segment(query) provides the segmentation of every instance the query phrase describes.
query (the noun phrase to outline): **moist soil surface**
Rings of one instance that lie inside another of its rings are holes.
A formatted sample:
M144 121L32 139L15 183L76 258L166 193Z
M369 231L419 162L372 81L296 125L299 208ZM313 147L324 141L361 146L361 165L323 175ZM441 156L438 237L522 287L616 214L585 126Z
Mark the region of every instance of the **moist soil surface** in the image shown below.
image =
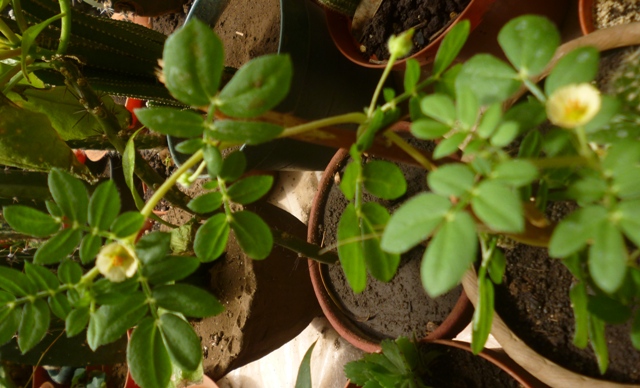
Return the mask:
M342 309L348 311L353 316L354 324L370 336L379 339L403 336L423 338L436 329L450 313L461 293L461 287L458 287L446 294L434 299L428 296L424 290L420 277L420 264L425 247L417 247L402 256L398 271L394 278L388 283L381 282L368 275L366 290L359 294L354 294L347 282L341 265L330 266L328 270L330 292L342 302ZM328 197L323 223L324 246L334 246L338 221L348 202L336 185L332 185ZM407 199L419 192L427 191L425 172L419 168L400 164L408 184L406 194L395 201L381 200L365 193L365 201L375 201L383 205L392 213Z
M390 55L387 48L387 41L392 34L396 35L411 28L415 29L413 41L412 55L429 44L447 27L451 24L466 7L471 0L383 0L376 14L364 28L361 43L368 57L375 57L379 60L388 59Z
M607 371L604 376L600 375L595 355L590 347L581 350L572 344L575 324L574 316L569 296L569 290L575 279L561 261L549 257L546 249L517 244L513 248L505 249L507 260L506 271L502 285L496 286L495 299L496 311L514 333L535 351L554 362L572 371L592 377L626 383L640 383L640 352L633 348L630 337L631 324L619 325L607 325L606 332L610 363ZM568 213L567 209L558 211L559 216ZM552 215L551 218L556 220L561 217Z

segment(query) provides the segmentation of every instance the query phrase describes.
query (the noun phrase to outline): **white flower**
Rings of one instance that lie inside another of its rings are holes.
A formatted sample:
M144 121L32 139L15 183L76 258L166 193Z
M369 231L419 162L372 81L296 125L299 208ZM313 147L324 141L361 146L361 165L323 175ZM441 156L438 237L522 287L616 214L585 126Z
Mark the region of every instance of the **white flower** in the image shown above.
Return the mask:
M546 110L549 120L554 124L564 128L573 128L581 126L591 121L600 109L601 103L601 98L598 89L592 85L587 83L573 84L562 87L556 90L548 99L546 105Z
M121 282L128 278L132 277L136 273L138 264L134 252L129 248L119 243L112 243L103 247L99 253L96 260L96 266L102 275L112 282Z

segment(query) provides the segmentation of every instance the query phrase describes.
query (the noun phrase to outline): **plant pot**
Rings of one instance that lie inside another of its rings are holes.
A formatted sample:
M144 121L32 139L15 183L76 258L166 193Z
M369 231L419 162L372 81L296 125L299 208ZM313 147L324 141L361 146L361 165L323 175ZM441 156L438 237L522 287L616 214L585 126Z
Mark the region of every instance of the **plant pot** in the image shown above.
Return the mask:
M497 42L497 35L499 31L508 21L517 16L528 14L539 14L547 17L558 25L563 21L569 5L569 0L554 1L550 0L530 1L520 0L471 0L465 10L458 16L458 20L469 19L471 26L471 32L467 42L458 56L458 60L462 61L478 53L488 53L503 58L504 55ZM384 68L386 63L370 62L369 58L364 57L359 48L360 44L354 39L351 33L351 19L343 15L327 9L325 11L330 34L339 50L350 60L358 65L370 68ZM428 45L410 57L416 59L422 66L432 63L435 58L436 53L445 35L458 21L452 23L436 38ZM407 58L397 61L394 66L394 70L404 70Z
M290 0L280 0L280 32L278 53L286 53L290 55L293 65L293 78L288 96L274 109L279 112L288 113L305 120L313 120L360 110L369 104L381 72L359 68L344 58L334 46L329 37L323 11L319 6L308 1ZM287 139L282 139L255 146L244 146L243 151L247 159L247 169L272 170L323 170L335 152L333 148ZM213 26L229 1L219 0L199 0L192 8L188 18L200 17ZM189 156L175 152L173 146L174 140L169 142L172 155L177 164L183 163Z
M187 0L115 0L113 3L113 7L116 12L133 12L140 16L159 16L168 13L175 12L180 9Z
M476 356L487 361L497 368L511 377L517 385L527 388L540 388L546 386L538 380L508 357L503 351L495 349L485 349ZM438 345L443 348L453 348L462 350L469 353L472 353L469 343L452 340L431 340L423 343ZM470 368L457 368L456 373L462 373L463 376ZM358 386L348 381L345 388L358 388ZM438 371L447 370L444 368L437 368L433 371L434 375L438 375ZM482 386L496 386L484 380L481 382L488 385ZM477 366L473 369L485 369L485 366ZM490 378L495 377L491 373ZM469 382L465 380L467 385Z
M363 311L358 312L354 306L353 312L346 312L345 301L338 302L336 293L330 279L328 266L309 260L309 268L314 289L322 310L331 324L342 337L358 348L367 352L374 352L380 350L380 342L384 337L413 336L412 331L423 332L416 334L419 338L424 336L428 339L453 338L469 323L473 311L465 294L458 290L459 294L450 294L442 299L433 300L427 296L419 279L419 258L409 261L405 253L395 278L387 285L369 278L367 288L362 295L373 293L371 286L382 287L386 300L385 304L400 308L389 316L406 318L403 329L390 332L385 328L388 317L383 316L382 310L375 310L372 320L365 316L353 318L356 314L368 314ZM341 214L342 210L337 206L347 206L344 202L333 208L333 203L327 205L330 198L340 198L345 201L334 182L334 177L342 170L348 159L348 151L340 150L331 161L323 176L317 193L314 199L309 222L308 239L311 243L331 245L335 236L335 225L325 219L325 214ZM406 197L424 190L424 171L418 168L403 166L406 170L405 175L412 174L421 177L409 184ZM448 298L449 302L439 318L432 318L439 304ZM412 300L403 300L398 296L408 289L416 292ZM376 294L377 301L371 304L374 309L380 309L382 296ZM364 305L369 302L356 300L347 303ZM427 326L436 321L440 321L436 329ZM422 257L420 252L410 251L409 255ZM334 271L341 275L343 269L336 265ZM417 311L427 305L431 306L421 313ZM353 294L349 288L346 296L350 298ZM402 284L403 281L412 281L412 284ZM359 322L362 318L367 319L367 323ZM393 206L399 206L400 201L396 201Z

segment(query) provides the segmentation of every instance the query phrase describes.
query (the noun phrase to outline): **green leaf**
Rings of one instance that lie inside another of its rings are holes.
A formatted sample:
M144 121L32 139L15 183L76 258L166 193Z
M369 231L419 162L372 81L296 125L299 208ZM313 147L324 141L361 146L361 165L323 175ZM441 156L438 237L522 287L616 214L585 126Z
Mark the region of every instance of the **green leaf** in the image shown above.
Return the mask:
M100 250L102 246L102 238L99 236L90 234L86 234L82 240L80 246L80 257L83 264L86 264L90 262L95 259Z
M34 302L25 304L23 309L19 327L18 330L18 345L21 352L25 354L42 340L46 334L49 328L50 318L50 312L47 303L41 299L36 299Z
M523 139L520 145L518 153L518 157L523 158L531 158L538 157L540 153L542 146L542 137L539 131L533 130L528 133Z
M82 332L89 322L89 307L81 307L72 310L67 316L65 322L65 328L68 338L72 337Z
M619 220L619 224L626 236L638 246L640 246L640 198L635 200L627 200L620 203L618 208Z
M162 284L174 281L182 280L197 270L199 266L200 262L197 258L186 256L169 256L161 260L155 261L146 265L141 268L143 276L152 284Z
M472 208L475 214L489 227L493 230L498 232L519 233L524 230L524 217L522 205L517 194L512 190L502 184L492 181L484 180L474 190L474 196L472 200Z
M549 244L549 255L554 258L563 258L579 251L586 245L587 241L593 237L595 227L607 218L607 212L605 208L601 206L589 206L579 209L572 213L560 222L554 231Z
M407 184L403 174L398 166L389 162L378 160L374 160L365 164L363 169L364 185L367 190L372 194L380 198L390 200L395 199L403 195L406 191Z
M189 372L195 371L201 364L202 360L202 353L200 340L194 330L189 323L173 314L167 313L161 315L159 327L163 337L165 345L174 364L184 371Z
M175 284L173 285L164 285L156 287L152 291L152 297L159 306L168 310L181 313L189 317L202 318L217 315L224 311L224 307L213 295L206 291L197 287L186 284Z
M183 154L188 154L190 155L205 147L204 141L199 137L194 138L182 141L175 146L175 150ZM211 147L213 146L208 146Z
M456 133L450 137L445 139L439 143L434 151L433 155L434 159L439 159L450 155L458 151L459 147L464 141L467 137L467 133Z
M405 62L406 68L404 78L404 89L406 93L413 93L419 80L420 76L420 64L416 59L410 58Z
M586 288L584 283L577 283L572 285L569 294L574 313L575 325L575 329L573 341L573 344L579 348L584 349L588 345L589 329L589 312L587 308L588 298Z
M246 158L243 152L237 151L231 153L227 155L222 164L221 169L219 173L219 177L228 182L237 180L241 177L244 172L246 168Z
M218 120L213 123L207 133L209 137L220 141L240 144L244 143L254 145L266 142L276 138L283 132L284 128L279 125L264 122L250 121Z
M501 284L506 270L506 259L504 253L499 249L495 249L492 255L487 269L490 276L491 281L495 284Z
M204 149L203 153L205 162L207 166L207 170L211 179L215 179L220 173L223 164L223 160L222 155L220 151L217 147L207 144ZM215 180L211 182L216 182Z
M136 211L129 211L131 212L126 212L117 217L115 221L111 224L111 232L115 234L118 238L124 238L138 232L143 226L145 221L145 217L140 213Z
M460 197L473 187L475 179L475 174L467 165L459 163L447 164L440 167L436 170L430 173L427 177L428 185L433 192L442 196L453 196Z
M70 313L71 309L70 303L65 295L59 293L54 296L49 297L48 300L49 306L54 315L60 319L64 321L69 313Z
M207 106L218 91L223 68L224 55L222 42L206 24L195 18L183 27L168 37L164 45L163 58L163 73L167 89L180 101L192 106Z
M84 185L80 180L61 170L53 168L48 177L48 183L51 194L56 203L60 208L63 214L71 221L76 221L81 224L87 223L87 214L89 199L87 191Z
M60 284L56 276L51 271L44 267L39 265L32 264L28 262L24 262L24 268L27 278L36 286L39 291L54 290L58 288Z
M234 232L241 248L250 258L258 260L264 259L268 257L271 251L273 244L273 238L268 225L255 213L248 211L234 212L230 222L230 225Z
M239 118L250 118L258 116L275 107L282 101L289 91L293 71L291 59L288 55L279 55L273 54L259 57L251 60L237 71L234 76L218 95L217 107L226 115Z
M493 133L502 119L502 105L499 103L494 103L488 107L481 117L480 122L477 129L477 133L481 138L485 139L490 137Z
M605 373L608 367L609 362L609 358L605 333L605 323L592 315L589 322L589 335L592 347L596 356L596 357L601 375Z
M636 350L640 349L640 311L639 311L635 313L635 315L632 326L631 333L631 340L633 345Z
M156 132L166 135L182 138L190 138L202 136L205 128L204 119L201 115L191 111L185 110L181 110L171 107L152 107L150 108L136 109L135 113L137 117L143 125Z
M191 200L187 205L187 207L196 213L203 214L215 211L215 210L219 209L223 202L222 197L222 193L218 192L210 192L201 195Z
M494 288L492 282L486 277L478 278L478 301L473 315L472 324L472 340L471 347L474 354L478 354L482 351L491 331L494 309Z
M503 27L498 35L498 41L508 58L515 68L529 76L542 72L553 56L560 43L560 36L554 24L548 19L542 16L530 15L526 15L511 20Z
M477 247L475 223L470 215L465 212L459 211L447 216L445 222L435 234L425 253L421 266L421 276L423 285L430 296L434 298L447 292L457 285L476 258Z
M136 383L142 387L167 387L171 378L172 370L171 359L163 341L162 336L156 322L152 317L148 317L140 322L133 332L127 348L127 362L131 375Z
M50 216L30 207L19 205L3 207L2 212L3 216L7 223L17 232L30 235L36 237L46 237L58 231L61 224Z
M592 81L597 74L599 61L599 51L594 47L587 46L577 48L560 58L547 78L545 82L545 93L549 96L555 91L561 87L573 84L587 83Z
M21 320L22 313L22 309L16 308L11 309L7 308L2 308L0 311L0 344L4 344L11 340L17 331L18 331Z
M312 388L311 369L311 357L315 346L318 341L314 341L314 342L309 348L306 352L302 360L298 370L295 386L295 388Z
M393 215L389 221L383 235L381 242L381 247L386 251L392 253L404 253L420 242L427 239L438 225L443 221L445 216L451 207L451 203L448 199L434 194L426 193L422 193L412 198L401 206Z
M143 129L140 129L130 136L126 144L122 159L123 171L125 182L134 200L135 204L138 209L142 209L144 206L144 202L140 196L136 187L134 179L136 157L137 153L135 147L135 136Z
M359 177L362 172L362 165L358 162L350 162L346 167L342 176L341 181L339 186L344 195L346 199L350 201L354 199L357 185L357 181Z
M57 263L72 253L80 243L82 238L82 231L78 229L64 229L54 236L39 247L34 256L34 263L41 264L52 264Z
M88 220L90 226L102 231L106 231L113 222L120 211L121 205L120 197L115 184L113 180L109 180L99 184L90 199L89 206Z
M423 98L420 104L422 112L426 115L446 125L451 126L455 123L456 117L456 109L453 101L449 96L442 94L432 94Z
M603 294L599 293L594 296L589 296L588 301L588 311L604 322L612 324L622 324L628 321L631 316L632 311L629 307L624 305L621 301L607 296Z
M197 230L194 242L194 252L199 259L204 262L208 262L217 259L225 250L229 235L229 225L226 214L221 213L215 215L209 219Z
M640 166L636 165L631 165L624 169L617 171L614 177L614 189L619 197L625 199L629 199L638 198L640 195Z
M626 274L628 257L626 248L622 234L616 227L608 222L604 221L598 224L594 229L594 241L589 250L589 259L588 263L589 271L596 285L608 293L613 293L621 286Z
M439 48L434 61L433 74L436 75L440 74L446 70L457 56L467 39L470 31L470 22L467 20L462 20L457 23L451 30L447 32Z
M385 102L389 102L391 101L396 97L395 90L391 88L384 88L383 91L383 95Z
M387 210L380 204L373 202L367 202L362 205L361 210L361 242L367 267L370 273L377 279L384 282L390 281L396 273L400 260L399 255L385 252L380 248L381 232L389 220L390 216Z
M499 125L491 137L490 141L493 146L498 147L504 147L508 145L515 140L520 133L521 129L518 123L514 121L506 121Z
M66 259L61 262L58 268L58 277L61 283L69 285L77 284L80 280L82 276L83 272L82 267L77 263L73 261Z
M359 222L354 205L350 203L343 213L339 221L337 233L339 258L349 284L355 293L360 293L366 288L366 266L363 247L360 240L361 236Z
M26 275L12 268L0 266L0 288L16 296L22 297L35 292L35 288Z
M571 185L567 188L566 195L570 198L575 200L580 204L585 204L598 202L602 199L609 189L608 184L600 175L592 175L590 176L586 176L570 184Z
M508 160L501 163L496 166L491 175L491 179L495 181L507 184L516 187L524 186L533 182L538 176L538 170L532 163L524 160L519 160Z
M238 181L228 188L227 194L233 202L244 205L252 203L256 201L268 193L273 183L273 177L269 175L258 175L256 176L251 176Z
M511 96L520 87L521 83L518 79L518 74L506 63L494 57L487 54L480 54L473 57L464 64L461 69L455 82L456 90L468 88L475 94L481 106L484 106L502 102Z
M136 245L135 250L139 260L146 265L151 264L164 259L170 250L171 234L166 232L155 231L142 237Z
M423 118L412 122L410 128L411 132L416 138L424 140L429 140L436 139L440 138L446 134L451 130L451 126L439 122L428 118Z
M613 136L613 140L607 140L607 142L613 142L628 138L627 136L632 137L634 132L638 130L636 125L632 125L629 131L612 131L607 128L606 127L619 112L622 105L620 101L613 96L601 95L601 104L600 109L594 118L585 125L585 132L590 135L588 140L598 142L597 135L599 134L603 135L608 139ZM598 130L603 129L602 132Z
M137 292L124 295L118 304L102 305L95 313L91 313L87 335L87 342L90 348L95 351L100 346L105 345L115 341L124 335L128 329L136 325L147 313L149 309L146 296L140 292Z
M25 78L29 78L27 67L27 63L31 49L35 42L39 34L52 23L57 20L62 18L65 14L59 14L51 17L37 24L31 26L24 31L22 36L21 45L22 52L21 59L21 67Z
M458 98L456 108L456 114L459 122L462 124L465 131L469 131L475 124L479 114L479 105L476 97L470 89L462 86L458 93Z

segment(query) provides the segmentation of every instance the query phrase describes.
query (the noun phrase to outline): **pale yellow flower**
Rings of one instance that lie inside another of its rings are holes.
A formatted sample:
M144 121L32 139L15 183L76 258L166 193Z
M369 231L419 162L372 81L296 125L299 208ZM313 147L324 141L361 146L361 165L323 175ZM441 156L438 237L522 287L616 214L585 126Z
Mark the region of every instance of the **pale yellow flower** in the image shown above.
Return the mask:
M119 243L112 243L103 247L99 253L96 260L96 266L102 275L112 282L121 282L128 278L130 278L136 273L138 264L134 252L129 248Z
M601 98L600 93L597 88L590 84L586 83L580 84L573 84L562 87L556 90L548 99L546 105L546 110L549 120L554 124L564 128L573 128L581 126L587 123L593 119L600 109L601 105Z

